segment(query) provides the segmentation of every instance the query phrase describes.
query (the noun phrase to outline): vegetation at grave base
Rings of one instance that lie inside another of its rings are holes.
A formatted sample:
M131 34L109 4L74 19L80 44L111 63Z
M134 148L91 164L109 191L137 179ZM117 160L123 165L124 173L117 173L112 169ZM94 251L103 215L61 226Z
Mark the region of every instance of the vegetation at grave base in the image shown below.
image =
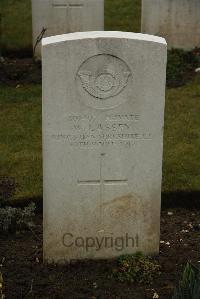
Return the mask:
M200 297L200 269L197 269L189 263L188 263L185 268L181 279L176 289L172 298L173 299L199 299Z
M17 232L18 232L28 229L26 228L30 228L34 225L33 222L33 218L35 215L35 208L36 208L34 203L30 203L28 207L26 207L23 209L10 207L0 208L0 233Z
M129 255L123 255L118 258L118 263L117 267L113 271L113 275L121 282L127 282L143 284L151 284L155 278L156 278L161 274L160 269L161 268L159 264L154 260L146 256L142 253L140 252L135 253L137 254Z
M0 13L2 16L2 34L1 38L0 45L2 44L2 51L5 55L10 52L17 51L19 56L20 52L23 56L27 54L31 55L32 51L32 45L31 4L31 0L0 0ZM142 0L105 0L105 30L114 30L127 31L140 32L141 1Z

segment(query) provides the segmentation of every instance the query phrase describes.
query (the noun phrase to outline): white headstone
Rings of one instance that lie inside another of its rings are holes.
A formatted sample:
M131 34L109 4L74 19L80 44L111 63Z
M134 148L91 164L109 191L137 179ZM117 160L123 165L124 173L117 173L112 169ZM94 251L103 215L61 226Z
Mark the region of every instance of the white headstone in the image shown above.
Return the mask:
M62 262L73 259L98 258L111 258L123 254L129 254L140 250L149 254L159 253L160 207L162 166L163 134L165 91L166 49L166 43L164 39L153 36L121 32L91 32L87 33L76 33L43 39L43 148L44 170L44 259L48 261Z
M36 41L42 37L46 37L68 33L75 32L85 31L104 30L104 0L32 0L32 21L33 43L34 55L37 59L41 59L41 43Z
M196 47L200 47L200 0L142 0L142 32L150 34L158 35L166 38L169 48L181 48L185 50L189 50Z

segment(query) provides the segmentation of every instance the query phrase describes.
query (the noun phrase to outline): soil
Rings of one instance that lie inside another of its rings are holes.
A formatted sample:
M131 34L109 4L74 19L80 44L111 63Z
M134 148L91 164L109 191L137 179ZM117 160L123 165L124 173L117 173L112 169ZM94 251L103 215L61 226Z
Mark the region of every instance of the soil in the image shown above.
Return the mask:
M162 212L161 225L161 236L160 253L157 259L161 266L162 272L160 277L154 281L152 285L141 285L118 282L112 275L112 270L117 267L116 260L108 261L85 261L73 263L64 266L50 265L46 265L42 263L42 217L41 213L35 216L35 226L33 230L16 234L0 235L0 261L4 282L3 292L7 299L28 298L48 298L57 299L61 298L80 299L126 298L139 299L144 299L153 298L154 293L158 294L160 298L171 299L174 287L181 272L188 259L196 265L200 265L200 210L196 210L182 208L164 209Z
M41 64L40 62L36 62L31 58L25 58L21 59L17 58L15 59L7 58L3 58L0 62L0 84L3 84L12 86L16 86L19 84L34 84L41 83L42 78L41 71Z

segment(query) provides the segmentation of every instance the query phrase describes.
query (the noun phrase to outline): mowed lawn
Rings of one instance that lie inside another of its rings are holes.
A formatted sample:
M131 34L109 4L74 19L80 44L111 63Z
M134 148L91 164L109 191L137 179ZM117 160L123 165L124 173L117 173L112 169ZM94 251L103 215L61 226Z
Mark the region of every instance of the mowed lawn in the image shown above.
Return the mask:
M42 162L41 127L41 85L32 85L19 88L0 86L0 167L0 180L7 177L12 183L13 179L16 183L16 189L15 198L21 198L40 197L42 194Z
M1 167L0 172L0 177L14 178L17 184L17 188L15 198L30 198L42 196L42 185L41 122L41 85L27 85L19 88L0 86L0 163ZM191 82L183 87L171 89L167 89L166 104L165 123L164 146L163 183L163 191L165 192L198 190L200 181L199 167L200 155L199 151L200 145L199 131L200 123L200 74Z
M41 85L36 84L34 85L22 85L18 88L0 85L0 183L3 178L14 179L16 183L15 199L28 198L42 198L42 153L41 130ZM163 192L184 191L198 190L200 185L199 165L200 157L199 149L200 145L199 131L200 123L200 75L197 75L193 81L182 87L167 90L165 120L164 149L163 178ZM30 0L0 0L1 11L2 15L2 48L6 54L15 50L23 55L23 51L26 49L31 52L31 9ZM132 31L139 32L140 28L141 0L105 0L105 30L112 30Z

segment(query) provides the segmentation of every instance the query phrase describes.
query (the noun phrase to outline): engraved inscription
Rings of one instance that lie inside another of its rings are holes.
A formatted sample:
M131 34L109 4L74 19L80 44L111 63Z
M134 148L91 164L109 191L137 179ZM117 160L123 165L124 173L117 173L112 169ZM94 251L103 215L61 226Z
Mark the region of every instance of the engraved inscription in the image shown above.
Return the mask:
M118 146L122 146L126 148L129 148L135 145L139 142L144 142L152 139L152 134L148 131L148 127L145 131L138 128L138 123L141 117L139 114L128 114L106 114L103 119L99 119L92 115L78 115L76 114L67 116L68 127L68 131L55 133L50 136L55 140L64 142L69 145L73 147L88 148Z
M54 8L68 8L66 7L73 8L79 8L84 6L84 4L82 3L63 3L63 1L58 1L54 0L53 5Z
M105 100L109 98L117 95L122 92L125 87L127 86L128 82L131 72L129 68L125 62L119 58L111 55L105 54L101 54L92 57L88 59L83 63L78 71L78 77L80 78L81 84L83 88L89 95L93 97L97 100Z

